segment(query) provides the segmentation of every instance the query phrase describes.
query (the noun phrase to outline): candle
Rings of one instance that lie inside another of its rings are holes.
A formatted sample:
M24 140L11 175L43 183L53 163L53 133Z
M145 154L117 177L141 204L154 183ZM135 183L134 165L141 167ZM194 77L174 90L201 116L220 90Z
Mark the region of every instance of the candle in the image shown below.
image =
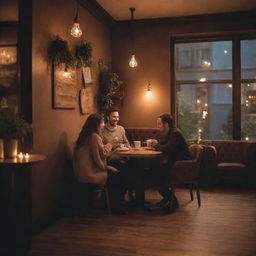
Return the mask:
M18 155L18 158L22 159L23 157L23 153L21 151Z
M28 153L26 153L25 156L26 160L27 159L30 157Z

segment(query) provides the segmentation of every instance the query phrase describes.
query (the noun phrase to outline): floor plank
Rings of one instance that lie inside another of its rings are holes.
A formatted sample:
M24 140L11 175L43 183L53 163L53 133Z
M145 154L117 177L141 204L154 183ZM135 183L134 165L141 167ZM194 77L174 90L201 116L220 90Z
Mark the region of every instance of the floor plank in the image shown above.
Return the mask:
M190 202L190 196L187 190L183 189L177 189L177 196L180 202L180 208L174 213L167 215L156 209L151 212L143 212L129 211L127 215L123 216L109 216L102 210L85 214L83 217L76 216L66 217L60 220L40 233L34 236L31 250L29 256L44 256L48 255L55 256L129 256L133 255L142 256L201 256L225 256L229 255L236 256L256 256L256 191L243 190L219 190L201 191L202 206L198 208L196 200ZM152 201L156 201L160 199L159 195L153 189L146 192L146 198Z

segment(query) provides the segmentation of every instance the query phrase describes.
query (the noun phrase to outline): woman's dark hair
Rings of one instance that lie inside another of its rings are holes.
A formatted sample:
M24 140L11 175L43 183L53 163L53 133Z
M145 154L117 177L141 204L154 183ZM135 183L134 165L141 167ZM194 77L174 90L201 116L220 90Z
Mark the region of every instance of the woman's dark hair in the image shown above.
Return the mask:
M172 128L173 128L173 117L171 115L167 113L162 113L164 114L159 115L159 119L160 117L163 123L168 123L169 127Z
M99 114L94 113L94 114L89 115L89 116L85 122L80 133L76 142L76 148L80 148L82 146L86 143L87 143L90 136L94 132L98 134L99 132L99 128L100 124L103 119L102 118Z

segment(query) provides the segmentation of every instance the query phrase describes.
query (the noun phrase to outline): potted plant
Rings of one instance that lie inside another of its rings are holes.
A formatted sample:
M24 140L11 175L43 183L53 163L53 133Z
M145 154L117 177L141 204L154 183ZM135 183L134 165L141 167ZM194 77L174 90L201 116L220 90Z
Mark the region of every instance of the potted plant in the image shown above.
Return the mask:
M104 64L102 60L99 60L99 70L100 68L99 77L99 89L98 98L99 110L102 115L105 115L107 109L111 108L112 107L116 104L122 101L124 94L123 81L119 80L119 76L111 70L111 69L108 65Z
M23 119L16 113L11 112L13 111L2 109L4 110L0 110L0 145L0 157L8 158L12 158L17 156L17 154L18 140L27 135L31 130L31 126Z
M67 42L57 35L55 39L50 42L48 50L48 57L54 66L58 67L62 67L64 64L65 69L72 68L75 66L75 56L71 53Z
M77 66L78 68L83 67L88 67L90 66L92 62L91 57L92 59L92 47L90 43L88 43L82 42L80 45L76 46L75 53L75 55L77 59Z

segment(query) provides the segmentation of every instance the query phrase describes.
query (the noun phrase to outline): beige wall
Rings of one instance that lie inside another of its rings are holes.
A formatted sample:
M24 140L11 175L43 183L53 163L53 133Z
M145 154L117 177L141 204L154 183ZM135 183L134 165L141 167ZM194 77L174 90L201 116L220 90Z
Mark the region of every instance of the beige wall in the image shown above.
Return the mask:
M69 193L67 186L67 182L70 175L69 171L66 167L66 157L71 155L75 139L76 139L82 126L88 115L81 115L78 103L75 110L68 110L52 109L52 95L51 72L49 64L46 59L47 49L49 42L53 36L58 35L69 43L71 48L80 43L80 39L75 39L70 36L70 31L75 14L76 1L70 0L51 0L39 1L33 0L33 36L32 40L33 46L32 52L33 58L32 76L33 100L33 126L34 152L47 155L47 159L33 168L32 190L33 202L33 219L36 220L55 213L56 211L64 203L65 192ZM94 97L98 84L97 78L98 70L98 59L101 58L107 61L111 61L110 36L109 29L84 9L80 7L79 12L80 24L83 30L85 40L92 43L93 51L93 59L92 70L94 81L93 85ZM78 91L82 85L81 73L79 70L77 83Z
M113 31L112 39L113 47L112 59L113 63L113 68L124 82L126 92L123 107L121 111L121 117L120 122L126 127L155 127L156 116L163 112L170 111L171 99L171 82L170 37L184 34L190 35L201 34L220 34L229 32L248 31L255 31L256 24L255 13L235 14L228 14L217 16L207 16L199 18L180 19L166 20L137 21L134 25L135 43L135 52L139 67L132 69L128 67L131 49L130 32L127 22L119 22ZM153 96L151 101L145 99L146 86L149 79L151 81Z
M0 22L3 21L18 21L18 0L1 0L0 3Z

